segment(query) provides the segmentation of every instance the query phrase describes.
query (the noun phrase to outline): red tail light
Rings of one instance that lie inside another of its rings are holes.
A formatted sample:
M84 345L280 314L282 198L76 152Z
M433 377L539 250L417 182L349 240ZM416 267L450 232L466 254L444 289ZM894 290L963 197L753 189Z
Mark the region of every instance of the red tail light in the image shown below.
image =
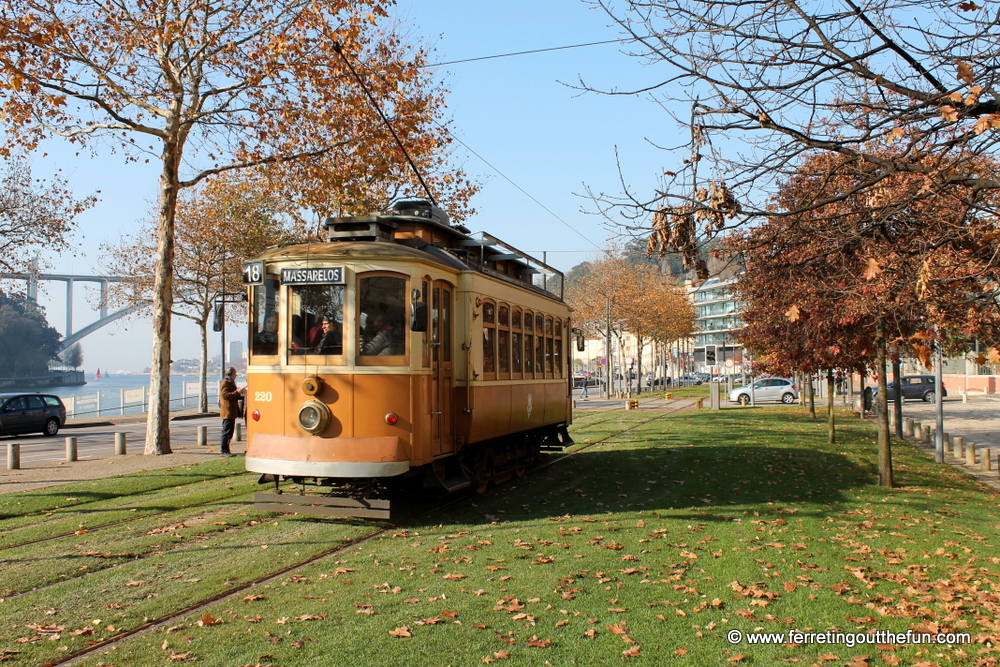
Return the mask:
M792 384L791 387L793 390L797 390L797 386L796 384Z

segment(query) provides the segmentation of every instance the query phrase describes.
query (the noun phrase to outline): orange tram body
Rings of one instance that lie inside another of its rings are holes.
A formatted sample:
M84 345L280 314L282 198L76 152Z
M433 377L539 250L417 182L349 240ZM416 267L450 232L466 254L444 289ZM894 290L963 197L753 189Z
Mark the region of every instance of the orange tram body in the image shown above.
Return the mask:
M553 288L562 291L562 274L486 234L474 239L464 227L449 224L445 213L426 201L398 202L387 214L327 219L328 241L275 247L243 265L251 312L246 410L248 417L247 470L261 473L260 483L275 483L275 494L257 494L257 508L277 511L379 518L388 518L390 497L411 485L451 492L470 487L478 491L522 472L544 453L572 444L566 429L571 422L570 309L558 294L534 283L541 272L551 273ZM283 493L281 482L298 484L298 493Z

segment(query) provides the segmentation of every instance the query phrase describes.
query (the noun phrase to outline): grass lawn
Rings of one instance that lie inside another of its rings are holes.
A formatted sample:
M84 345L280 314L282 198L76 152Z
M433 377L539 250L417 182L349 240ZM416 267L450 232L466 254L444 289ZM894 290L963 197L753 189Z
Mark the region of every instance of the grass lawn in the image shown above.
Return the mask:
M676 413L664 418L645 411L579 414L572 432L580 447L632 427L596 447L296 571L156 630L127 640L82 665L154 665L190 661L211 665L598 665L602 664L741 665L998 665L1000 630L1000 531L996 491L900 442L893 449L898 489L876 487L874 429L845 412L835 445L826 444L825 424L796 406ZM0 576L9 595L0 605L0 662L35 666L152 618L359 535L371 524L256 514L250 508L251 479L226 461L173 472L193 478L131 494L136 508L165 507L167 511L92 534L103 544L85 543L89 534L0 551ZM95 515L120 516L122 500L112 479L87 487L5 495L0 528L37 533L39 515L65 526ZM971 645L748 643L749 633L807 632L969 632ZM183 507L190 496L204 500L197 511Z

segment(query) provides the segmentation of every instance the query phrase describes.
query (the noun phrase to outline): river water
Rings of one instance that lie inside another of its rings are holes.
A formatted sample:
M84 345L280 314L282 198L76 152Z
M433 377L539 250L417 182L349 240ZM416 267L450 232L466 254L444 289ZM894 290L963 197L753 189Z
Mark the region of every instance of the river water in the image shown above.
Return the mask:
M25 392L30 393L46 393L60 396L66 404L68 415L81 417L103 415L144 413L149 389L149 374L104 375L99 379L87 372L85 385L47 387L43 389L20 387L3 388L3 393ZM170 410L196 409L198 404L198 375L171 375L170 380ZM209 410L214 409L217 404L218 380L212 373L207 380Z

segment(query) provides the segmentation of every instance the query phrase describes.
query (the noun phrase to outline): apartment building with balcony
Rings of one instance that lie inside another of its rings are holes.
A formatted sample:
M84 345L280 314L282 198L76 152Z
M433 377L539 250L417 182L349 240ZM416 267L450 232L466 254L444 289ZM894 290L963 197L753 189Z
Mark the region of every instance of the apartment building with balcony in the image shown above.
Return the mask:
M743 325L740 314L744 305L731 293L736 277L714 277L692 288L690 294L695 312L693 344L694 365L697 371L715 374L740 373L746 360L742 346L736 341L736 335ZM727 367L727 361L732 361L731 367Z

